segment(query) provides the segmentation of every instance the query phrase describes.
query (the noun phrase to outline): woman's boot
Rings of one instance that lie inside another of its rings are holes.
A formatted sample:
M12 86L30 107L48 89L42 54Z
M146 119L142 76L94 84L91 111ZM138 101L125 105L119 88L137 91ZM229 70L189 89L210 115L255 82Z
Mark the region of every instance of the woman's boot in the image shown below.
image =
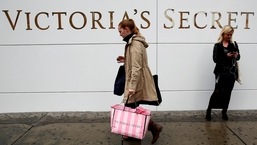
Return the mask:
M158 140L160 132L162 132L163 128L163 126L157 124L153 121L150 119L149 126L148 125L148 130L150 130L152 134L153 138L152 140L152 144L153 144Z
M226 120L227 122L228 118L227 113L227 109L223 109L222 112L222 116L223 120Z
M206 117L204 118L208 121L211 121L212 117L211 119L211 109L208 108L206 112Z

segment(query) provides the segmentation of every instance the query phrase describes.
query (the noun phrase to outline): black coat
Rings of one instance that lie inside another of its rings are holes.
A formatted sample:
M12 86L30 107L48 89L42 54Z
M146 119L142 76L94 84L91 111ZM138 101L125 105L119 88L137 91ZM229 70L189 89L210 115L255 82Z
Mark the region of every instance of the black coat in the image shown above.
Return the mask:
M240 59L240 55L237 43L236 42L234 43L229 43L226 49L225 50L222 44L223 43L217 43L214 45L213 52L213 60L216 64L214 69L214 73L216 77L221 73L227 71L227 68L231 68L233 64L233 60L234 61L236 61ZM227 57L227 53L229 53L230 52L238 52L239 55L235 59L235 60L232 59Z

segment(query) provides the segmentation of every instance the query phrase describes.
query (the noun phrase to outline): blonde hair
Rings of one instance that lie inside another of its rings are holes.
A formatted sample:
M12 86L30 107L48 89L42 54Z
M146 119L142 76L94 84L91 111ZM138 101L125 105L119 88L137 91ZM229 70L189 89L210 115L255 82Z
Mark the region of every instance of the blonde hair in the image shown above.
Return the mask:
M119 25L120 27L124 29L124 28L128 27L130 31L134 34L139 35L141 35L138 28L135 23L133 19L126 19L122 21L119 23Z
M225 25L221 31L218 39L218 43L220 43L224 40L223 39L224 34L231 33L229 32L234 32L234 28L229 25ZM233 43L232 36L230 40L231 42L232 43Z

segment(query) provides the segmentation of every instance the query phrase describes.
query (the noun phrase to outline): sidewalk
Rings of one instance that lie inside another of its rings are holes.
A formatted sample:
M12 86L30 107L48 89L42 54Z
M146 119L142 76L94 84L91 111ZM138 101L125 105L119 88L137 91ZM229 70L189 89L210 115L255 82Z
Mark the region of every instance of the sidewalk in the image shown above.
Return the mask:
M121 145L121 137L122 136L110 133L110 112L54 112L47 113L22 113L0 114L0 145ZM212 114L212 121L209 122L205 121L205 111L181 111L159 112L152 112L152 117L154 121L164 126L164 129L155 145L257 145L257 110L248 110L228 111L229 121L223 121L221 118L220 110L214 110ZM124 145L150 145L152 137L149 131L143 141L124 141Z

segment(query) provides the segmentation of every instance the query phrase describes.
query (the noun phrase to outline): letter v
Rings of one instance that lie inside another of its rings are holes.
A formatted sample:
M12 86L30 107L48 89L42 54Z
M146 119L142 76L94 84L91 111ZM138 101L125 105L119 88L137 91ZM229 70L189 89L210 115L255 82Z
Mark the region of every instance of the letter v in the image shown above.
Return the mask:
M18 14L17 13L16 19L14 23L13 22L8 12L10 11L7 10L3 10L3 11L5 14L13 30L15 30L18 19L20 14L22 10L17 10Z

